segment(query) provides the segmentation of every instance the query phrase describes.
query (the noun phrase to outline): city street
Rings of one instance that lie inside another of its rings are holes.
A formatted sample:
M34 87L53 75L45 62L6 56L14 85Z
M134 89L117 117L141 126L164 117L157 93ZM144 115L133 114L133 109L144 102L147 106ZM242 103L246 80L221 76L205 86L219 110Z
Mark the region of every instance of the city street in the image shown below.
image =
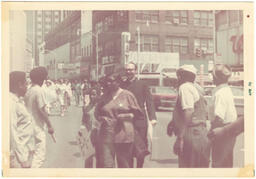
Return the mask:
M50 118L55 129L56 143L53 142L51 136L47 135L47 151L46 160L44 166L46 168L83 168L83 160L80 154L78 145L76 143L76 138L81 122L82 115L82 111L81 107L71 106L66 113L64 117L57 116L51 116ZM152 148L152 154L147 157L143 167L147 168L173 168L178 167L178 163L177 156L173 154L172 148L174 143L175 139L174 137L170 137L166 135L166 127L169 121L171 120L172 114L170 111L161 111L157 112L158 124L154 127L153 131ZM243 139L244 135L242 133L237 139L236 145L234 151L234 167L243 167L244 158Z

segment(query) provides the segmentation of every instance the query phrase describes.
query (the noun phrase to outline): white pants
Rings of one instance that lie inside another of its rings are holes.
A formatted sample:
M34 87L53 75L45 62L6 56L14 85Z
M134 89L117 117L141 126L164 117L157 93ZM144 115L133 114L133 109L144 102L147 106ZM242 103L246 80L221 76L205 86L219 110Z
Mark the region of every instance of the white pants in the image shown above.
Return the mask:
M35 149L32 162L31 168L41 168L45 160L46 150L46 137L45 130L37 126L35 126Z
M10 158L10 168L22 168L20 163L18 161L16 156L15 155L11 155Z

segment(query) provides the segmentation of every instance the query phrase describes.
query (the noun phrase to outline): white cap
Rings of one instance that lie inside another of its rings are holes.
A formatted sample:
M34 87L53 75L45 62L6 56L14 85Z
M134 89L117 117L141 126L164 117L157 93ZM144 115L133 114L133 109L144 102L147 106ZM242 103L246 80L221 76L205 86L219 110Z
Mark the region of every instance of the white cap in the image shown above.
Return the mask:
M196 75L197 71L197 69L193 66L195 65L184 65L180 66L179 70L182 70L190 72Z

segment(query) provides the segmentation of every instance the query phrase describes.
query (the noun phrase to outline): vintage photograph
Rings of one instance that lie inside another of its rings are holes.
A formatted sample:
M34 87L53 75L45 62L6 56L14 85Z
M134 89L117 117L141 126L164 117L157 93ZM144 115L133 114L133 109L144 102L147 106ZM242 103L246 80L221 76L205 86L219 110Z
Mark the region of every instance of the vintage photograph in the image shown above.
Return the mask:
M245 90L253 83L245 81L244 32L244 20L247 15L243 10L225 10L224 6L222 10L197 9L193 10L182 9L122 10L101 10L96 8L92 10L64 10L54 9L40 10L36 9L12 10L8 11L9 47L8 45L9 67L8 75L9 90L6 95L9 102L8 108L9 142L9 168L45 168L87 168L191 168L245 168L245 137L244 133L245 107Z

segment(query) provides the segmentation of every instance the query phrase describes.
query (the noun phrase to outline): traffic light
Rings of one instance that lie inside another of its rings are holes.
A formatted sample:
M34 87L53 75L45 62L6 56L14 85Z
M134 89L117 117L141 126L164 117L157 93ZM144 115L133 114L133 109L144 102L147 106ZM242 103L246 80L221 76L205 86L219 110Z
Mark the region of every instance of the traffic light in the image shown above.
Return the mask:
M202 50L198 48L196 50L196 55L197 57L201 57L202 55Z

